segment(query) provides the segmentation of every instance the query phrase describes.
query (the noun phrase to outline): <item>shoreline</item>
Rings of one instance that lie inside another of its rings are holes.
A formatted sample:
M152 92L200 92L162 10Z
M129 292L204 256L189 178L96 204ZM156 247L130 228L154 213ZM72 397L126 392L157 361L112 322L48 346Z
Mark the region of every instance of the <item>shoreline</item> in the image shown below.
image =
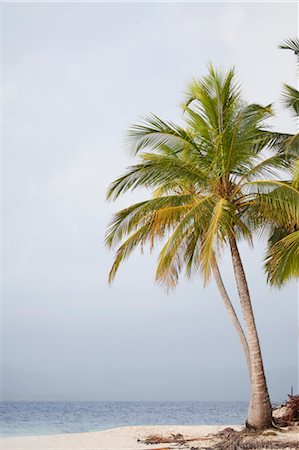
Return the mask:
M1 449L14 450L72 450L74 449L89 450L168 450L178 448L178 443L171 443L147 444L138 440L142 441L150 436L157 435L165 437L178 434L183 435L185 439L190 439L190 445L199 449L216 442L213 435L227 428L232 428L235 430L241 430L244 426L236 425L147 425L140 426L129 426L112 428L105 430L93 432L70 433L55 435L46 435L15 437L4 437L0 439L1 445ZM298 442L299 431L299 427L294 427L283 433L276 433L275 436L265 434L262 436L269 444L274 441L278 441L282 444L288 441ZM183 445L179 448L190 448ZM271 445L266 447L271 450Z

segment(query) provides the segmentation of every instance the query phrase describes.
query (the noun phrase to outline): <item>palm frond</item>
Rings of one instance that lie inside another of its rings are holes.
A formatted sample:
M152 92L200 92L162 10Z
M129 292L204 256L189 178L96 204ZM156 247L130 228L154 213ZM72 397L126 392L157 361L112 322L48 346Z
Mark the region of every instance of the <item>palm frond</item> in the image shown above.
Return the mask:
M294 165L293 175L292 180L292 186L299 191L299 160L298 158Z
M251 210L252 220L254 222L275 226L273 227L279 226L283 229L292 231L297 224L299 226L299 190L290 189L289 185L283 186L281 185L268 193L256 194Z
M256 181L248 182L247 185L253 185L260 189L259 194L260 192L264 193L273 190L273 188L278 187L284 188L294 192L296 194L298 194L298 190L289 182L277 180L254 180Z
M110 270L108 279L109 283L112 283L118 270L120 265L125 259L129 257L132 252L136 247L144 245L148 239L151 224L148 222L140 228L134 233L121 245L116 254L111 270Z
M136 154L145 149L150 149L154 151L165 145L172 149L172 153L176 153L181 151L185 148L191 146L195 148L197 147L189 132L183 128L169 121L165 121L153 114L144 118L143 121L139 124L132 125L128 131L127 136L127 141L130 145L134 154Z
M178 225L160 252L156 276L157 281L169 288L174 288L177 282L182 265L178 263L181 262L185 251L186 242L184 240L188 235L192 235L195 231L202 233L208 226L210 218L213 212L214 206L218 200L215 196L209 195L198 200L194 207L190 210Z
M106 245L110 248L118 244L125 236L130 234L134 230L150 220L152 223L158 220L160 229L163 225L162 231L166 232L173 224L178 222L194 205L199 196L188 194L186 195L173 195L160 197L137 203L116 213L113 217L108 227L105 240ZM156 234L158 230L157 223L156 226Z
M209 226L203 237L203 244L201 250L200 258L200 262L205 284L208 280L210 275L212 258L213 257L215 240L220 237L220 232L227 235L228 231L232 232L233 230L230 222L224 213L227 211L227 203L228 203L226 199L221 198L214 207Z
M169 156L164 156L153 154L142 154L142 162L133 166L129 167L126 173L111 184L108 190L107 199L115 199L128 190L133 190L140 187L153 188L157 188L167 182L176 181L179 185L179 180L186 178L196 186L201 189L208 179L206 174L200 171L200 169L187 162L180 159Z
M260 179L270 175L275 180L279 174L279 170L284 169L289 169L291 164L289 156L285 154L281 155L272 155L267 158L256 157L255 162L252 168L246 171L242 177L238 180L237 187L244 186L244 182L246 183L253 180L257 181Z
M280 286L290 279L299 277L299 231L297 230L285 236L269 247L265 260L265 270L266 270L269 282L274 285Z
M287 84L284 84L283 87L282 98L284 106L288 109L292 109L295 116L296 117L298 117L299 113L299 93L297 89Z
M299 52L299 40L296 36L296 38L289 38L283 41L279 46L280 49L284 49L291 50L296 54L298 54Z
M293 160L298 158L299 156L299 133L294 133L296 134L292 135L287 139L285 141L282 147L282 149L285 153L290 155L293 159Z

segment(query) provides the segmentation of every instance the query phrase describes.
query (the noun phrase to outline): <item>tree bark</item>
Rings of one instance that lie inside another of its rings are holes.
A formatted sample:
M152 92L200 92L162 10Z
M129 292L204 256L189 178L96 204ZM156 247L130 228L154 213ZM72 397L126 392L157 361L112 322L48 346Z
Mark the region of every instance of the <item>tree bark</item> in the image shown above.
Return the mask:
M217 286L226 308L231 321L236 331L242 346L247 365L248 367L249 375L250 377L251 370L250 355L249 348L246 337L238 317L225 287L218 265L216 261L213 262L212 269L214 278Z
M247 421L246 425L251 428L258 429L269 427L272 421L272 409L265 376L261 351L258 335L253 312L248 286L243 266L237 245L235 237L231 236L229 240L235 277L239 296L245 322L246 332L250 355L251 367L251 398L248 411Z

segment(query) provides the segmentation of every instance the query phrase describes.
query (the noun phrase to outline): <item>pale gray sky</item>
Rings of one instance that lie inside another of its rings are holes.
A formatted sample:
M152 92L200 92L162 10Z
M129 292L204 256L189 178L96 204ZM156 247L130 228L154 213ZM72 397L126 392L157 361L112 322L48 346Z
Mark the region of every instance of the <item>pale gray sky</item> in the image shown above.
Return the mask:
M195 400L235 400L248 398L248 386L244 363L239 344L213 283L203 290L202 280L182 281L176 291L168 295L154 284L155 257L146 254L133 256L121 269L113 287L107 287L107 275L114 256L102 246L105 229L112 213L133 201L143 197L144 193L129 195L114 204L104 203L107 185L133 161L122 142L128 125L150 111L174 121L181 120L180 104L188 81L205 73L208 61L226 69L234 64L247 101L263 103L276 102L277 117L273 123L282 130L293 130L295 125L290 117L280 110L279 99L282 82L295 83L295 60L291 53L276 49L281 40L297 34L297 3L6 3L3 8L4 112L4 242L3 393L4 399ZM254 252L242 244L241 249L247 271L259 328L271 394L275 400L282 400L297 381L297 310L296 287L292 283L280 291L266 287L262 268L263 243L257 240ZM229 258L225 255L221 265L229 289L236 299Z

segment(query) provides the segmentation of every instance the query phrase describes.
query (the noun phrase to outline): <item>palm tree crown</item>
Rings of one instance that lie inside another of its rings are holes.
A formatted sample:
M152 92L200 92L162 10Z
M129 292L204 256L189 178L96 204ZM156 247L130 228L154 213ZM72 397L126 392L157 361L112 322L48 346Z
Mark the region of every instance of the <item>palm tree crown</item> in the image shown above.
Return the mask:
M252 232L248 219L248 212L260 191L261 187L254 189L255 181L259 182L266 175L272 175L280 167L286 168L290 158L279 154L265 154L264 149L275 143L277 136L265 129L265 120L272 114L271 106L246 105L242 99L232 69L224 76L211 66L208 75L201 81L194 80L189 86L186 101L183 106L185 126L179 126L153 115L144 119L142 124L132 126L128 135L134 153L139 155L139 162L129 168L125 174L113 182L108 191L108 198L114 199L127 190L145 187L152 190L153 195L151 199L133 205L117 213L111 222L106 238L107 246L113 246L129 236L119 248L109 277L112 282L121 262L137 247L150 243L151 247L163 238L167 240L160 253L156 276L157 280L169 287L175 287L181 270L185 267L187 277L200 268L206 281L209 277L211 266L216 252L227 242L230 235L242 236L251 241Z

